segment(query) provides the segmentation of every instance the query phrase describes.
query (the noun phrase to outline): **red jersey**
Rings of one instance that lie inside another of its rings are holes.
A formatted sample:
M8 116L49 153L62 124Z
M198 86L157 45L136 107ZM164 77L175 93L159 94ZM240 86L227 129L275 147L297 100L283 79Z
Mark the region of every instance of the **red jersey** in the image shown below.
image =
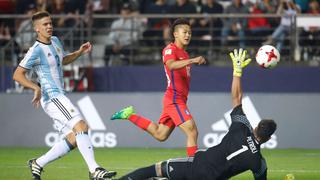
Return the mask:
M191 65L189 65L180 69L170 70L169 69L166 64L167 60L174 59L172 60L179 61L189 59L189 55L185 50L178 47L173 43L171 43L164 48L162 53L164 66L167 79L167 88L164 96L165 100L165 102L170 103L174 103L181 102L186 103L189 91L190 77L190 73Z

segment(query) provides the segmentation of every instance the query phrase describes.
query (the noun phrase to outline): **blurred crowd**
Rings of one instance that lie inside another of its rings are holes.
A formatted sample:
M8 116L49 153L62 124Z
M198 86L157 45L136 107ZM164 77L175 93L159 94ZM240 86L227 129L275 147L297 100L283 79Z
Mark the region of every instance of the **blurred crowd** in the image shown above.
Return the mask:
M104 58L107 65L112 56L120 54L126 57L130 52L131 46L135 46L135 42L149 39L143 42L148 46L163 46L168 43L170 39L169 26L171 19L165 18L133 19L128 20L130 16L137 14L201 14L203 18L189 18L193 28L193 35L194 39L192 42L194 46L205 46L211 43L224 47L233 43L236 45L244 48L252 43L256 45L267 44L274 44L280 50L283 48L286 38L290 33L292 17L301 13L316 15L320 13L320 0L0 0L0 14L23 14L27 18L18 20L6 19L0 19L0 45L4 46L13 36L18 47L22 49L26 49L30 46L30 42L34 36L29 18L34 12L42 10L47 11L53 15L63 15L58 18L54 18L54 28L67 28L79 26L79 20L75 15L85 15L88 17L93 14L119 14L122 16L109 22L102 22L99 19L92 22L90 18L85 21L86 25L90 24L97 28L107 26L111 29L108 33L108 40L105 45ZM304 27L301 32L300 44L309 47L315 47L319 45L320 34L319 27ZM260 17L240 18L236 17L230 18L207 18L211 14L278 14L282 16L281 19ZM308 53L320 56L319 48L307 48L304 50ZM255 38L251 41L246 37L260 37L258 42ZM63 31L55 35L64 35Z

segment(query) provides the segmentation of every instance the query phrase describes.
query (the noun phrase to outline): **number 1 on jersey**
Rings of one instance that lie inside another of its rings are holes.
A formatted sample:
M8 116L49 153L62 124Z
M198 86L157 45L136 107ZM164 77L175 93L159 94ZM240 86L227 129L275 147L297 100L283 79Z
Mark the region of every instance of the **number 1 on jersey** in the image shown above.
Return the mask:
M248 146L242 145L242 148L232 153L228 156L227 155L226 159L229 160L242 153L248 150L250 148L246 147Z

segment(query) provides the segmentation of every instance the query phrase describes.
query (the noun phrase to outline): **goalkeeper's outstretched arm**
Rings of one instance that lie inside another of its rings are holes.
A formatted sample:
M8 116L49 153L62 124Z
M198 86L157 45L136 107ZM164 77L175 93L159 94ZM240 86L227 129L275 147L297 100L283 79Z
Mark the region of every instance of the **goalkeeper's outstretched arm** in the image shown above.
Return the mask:
M240 48L239 51L237 49L233 50L235 51L230 53L230 57L233 62L233 77L231 90L232 104L233 108L234 108L241 104L243 92L242 93L241 79L243 68L247 66L251 61L251 59L245 59L246 57L246 53L247 51Z
M241 78L237 76L233 76L231 91L232 100L232 104L233 108L234 108L240 105L242 100L242 95L243 95L242 91L241 82Z

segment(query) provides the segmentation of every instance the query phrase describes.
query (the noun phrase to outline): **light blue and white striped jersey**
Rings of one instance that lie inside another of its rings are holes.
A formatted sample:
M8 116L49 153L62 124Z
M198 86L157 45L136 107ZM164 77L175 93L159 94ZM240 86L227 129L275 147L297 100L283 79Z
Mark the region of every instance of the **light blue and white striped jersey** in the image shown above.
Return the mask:
M65 53L62 45L58 38L52 35L50 44L45 44L41 42L37 41L34 44L28 51L24 58L22 60L19 65L24 68L31 70L34 70L38 77L39 84L40 82L43 101L47 101L54 97L58 96L60 94L65 94L64 85L62 65L62 61L66 54Z

